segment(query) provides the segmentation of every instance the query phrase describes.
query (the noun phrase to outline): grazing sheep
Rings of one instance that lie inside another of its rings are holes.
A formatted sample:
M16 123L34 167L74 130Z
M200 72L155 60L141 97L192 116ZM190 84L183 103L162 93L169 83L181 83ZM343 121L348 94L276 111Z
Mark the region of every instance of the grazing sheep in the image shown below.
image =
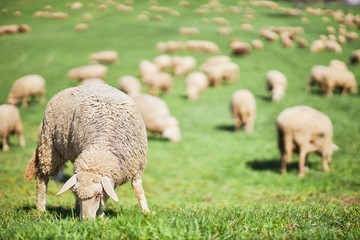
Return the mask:
M162 71L166 69L170 69L172 66L172 60L171 56L164 54L162 55L160 55L154 58L154 62L158 67L160 71Z
M241 25L241 30L246 31L252 31L253 30L253 26L251 24L245 23Z
M186 41L185 45L186 45L187 50L192 51L190 52L208 53L218 53L220 50L216 43L210 41L200 40L188 40L190 41Z
M299 38L297 41L298 45L300 48L304 48L308 46L308 41L304 38Z
M197 28L193 27L188 28L186 27L183 27L179 28L179 34L184 36L188 36L195 35L199 34L199 30Z
M100 78L105 80L106 78L106 74L108 70L109 69L105 66L100 64L94 64L90 65L87 65L76 68L74 68L68 71L67 78L81 80L89 78Z
M266 29L263 29L260 31L260 35L266 39L267 40L272 42L277 41L279 37L278 34L270 30Z
M208 67L204 68L204 71L208 77L209 86L218 87L221 85L223 79L225 79L228 84L236 82L239 78L239 74L240 70L238 65L236 63L230 62L222 62L224 63L215 64Z
M335 59L334 59L330 61L329 66L330 67L344 70L348 70L348 69L345 63L339 60Z
M318 40L320 39L316 40L315 40L311 43L310 50L311 53L317 53L325 49L326 45L325 47L325 44L323 40Z
M128 75L129 76L124 76L120 78L119 79L117 83L118 83L118 85L119 89L127 94L129 94L141 92L141 85L138 79L132 76Z
M28 97L34 97L39 94L41 104L45 104L45 92L46 94L45 85L45 80L42 76L35 74L31 74L33 75L27 75L20 78L15 81L8 95L7 99L7 103L10 104L16 105L18 101L22 100L22 107L27 107L27 103Z
M333 89L336 88L342 89L342 95L346 95L348 92L353 93L355 92L356 88L356 80L355 75L351 72L345 69L333 68L329 68L322 74L322 78L320 82L321 83L322 89L326 94L329 97L333 95Z
M161 89L165 94L169 94L172 90L173 86L173 78L169 73L161 72L155 72L155 73L144 76L146 77L143 79L144 83L148 86L148 91L151 95L158 96Z
M251 43L254 50L259 50L263 49L263 44L261 40L255 39L251 41Z
M332 143L333 131L331 120L323 113L317 110L307 106L296 106L294 107L285 109L278 115L276 122L278 134L278 143L281 155L282 166L281 171L282 175L286 173L286 164L291 162L293 150L294 151L299 154L299 177L304 177L306 172L308 171L308 167L305 167L307 155L313 152L317 153L322 156L323 171L329 171L328 163L330 164L333 151L338 149L338 147Z
M93 18L92 14L88 13L84 13L86 14L83 14L82 19L85 21L92 21L93 19Z
M186 89L186 94L189 100L195 100L199 99L201 93L207 89L208 85L208 80L206 75L202 72L194 72L192 73L191 73L187 76L185 81Z
M308 93L311 89L311 86L318 85L322 86L321 85L321 80L322 82L324 72L330 67L326 66L320 65L316 65L312 67L310 72L310 76L308 81L308 85L307 85L306 90ZM322 89L320 90L323 92L326 90Z
M271 70L267 72L266 77L266 82L268 90L272 95L272 101L279 101L285 96L285 92L287 87L287 81L286 76L282 73L276 70Z
M99 78L87 78L89 79L85 79L81 81L79 85L92 85L96 84L94 85L101 84L106 84L104 80Z
M256 113L256 101L254 95L248 90L242 89L235 92L234 92L231 98L231 105L232 115L235 122L235 129L236 131L240 130L241 127L244 127L247 133L252 133L254 128L254 124Z
M211 57L205 60L203 64L200 66L200 70L204 72L206 69L210 67L210 68L214 65L215 65L226 62L231 62L231 61L230 57L223 55L219 55L217 56Z
M249 44L240 40L236 39L231 39L230 41L230 45L231 53L235 55L245 55L249 54L251 49Z
M175 76L184 76L186 75L195 69L196 65L196 61L194 57L192 56L186 56L182 57L178 56L175 56L172 58L173 62L173 72Z
M2 104L4 105L0 105L0 136L2 140L3 151L5 152L9 150L8 142L8 138L10 134L15 133L19 136L20 146L24 147L25 145L25 140L23 134L23 127L19 112L17 108L15 106L7 104Z
M147 140L145 126L134 102L127 95L116 89L107 85L98 85L96 86L82 86L66 89L55 95L49 102L45 111L39 143L25 171L24 178L29 181L36 177L36 192L37 208L42 211L46 211L46 195L49 178L56 175L68 159L73 163L74 175L66 182L57 195L62 193L71 188L76 198L76 206L80 206L80 219L89 218L94 219L98 216L103 219L104 213L102 209L109 197L118 201L114 188L126 183L131 180L133 190L143 212L150 213L147 204L144 191L141 182L141 177L147 161Z
M219 29L217 30L220 36L221 35L226 36L231 34L233 32L231 28L229 27L219 27L221 28L217 28Z
M75 25L74 29L77 31L81 31L85 30L89 28L89 24L85 23L79 23Z
M142 60L139 64L138 69L140 73L142 79L144 82L144 80L147 76L152 75L155 73L160 71L159 67L155 64L148 60Z
M350 64L352 64L359 63L360 65L360 49L356 49L358 50L354 50L351 54L350 59L349 57Z
M89 60L99 63L110 63L117 64L119 63L118 58L118 54L116 51L108 50L106 51L102 51L94 53L89 56Z
M146 94L136 93L129 96L133 98L140 112L145 123L146 129L147 130L154 133L161 133L163 138L168 139L173 142L179 142L181 139L181 135L179 125L177 119L171 115L167 105L164 101L157 97Z
M327 40L326 42L325 40L325 45L326 49L327 49L336 53L340 53L342 52L342 48L340 44L337 42L333 40Z
M346 44L347 41L345 36L341 35L339 35L337 41L338 41L340 45L342 45Z

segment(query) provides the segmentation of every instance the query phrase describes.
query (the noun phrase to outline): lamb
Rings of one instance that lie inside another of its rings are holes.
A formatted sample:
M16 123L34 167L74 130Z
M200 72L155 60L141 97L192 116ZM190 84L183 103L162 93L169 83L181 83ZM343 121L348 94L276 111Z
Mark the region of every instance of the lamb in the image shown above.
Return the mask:
M49 102L45 111L39 143L25 171L24 178L29 181L36 177L36 194L37 208L41 211L46 211L46 195L49 178L56 175L67 160L73 162L74 174L66 183L57 194L58 195L71 188L76 198L76 206L80 207L80 219L94 219L98 216L104 218L103 207L110 196L114 201L118 201L114 188L124 184L130 180L136 197L144 213L150 213L142 185L141 177L147 161L147 139L145 126L140 114L133 100L124 93L108 85L98 85L96 86L80 86L63 90L54 96Z
M4 105L0 105L0 136L2 140L3 150L5 152L9 150L8 142L8 138L11 133L15 133L19 136L20 146L24 147L25 145L25 140L23 134L23 126L18 109L14 106L9 104L2 104Z
M106 78L106 74L108 70L109 69L105 66L100 64L93 64L91 65L87 65L76 68L74 68L68 71L67 78L72 79L81 80L89 78L100 78L105 80Z
M346 95L348 92L353 93L355 92L356 88L356 80L355 75L351 72L347 70L335 68L330 68L324 72L322 76L322 78L320 82L322 87L322 89L326 94L329 97L333 95L333 92L332 92L334 88L338 88L342 89L342 95Z
M39 94L41 104L45 104L45 92L46 94L45 85L45 79L41 76L36 74L32 74L30 75L26 75L16 80L13 85L7 97L7 103L15 105L21 100L22 102L21 106L25 108L26 106L27 108L27 103L28 97L34 97Z
M244 127L247 133L252 133L254 128L254 124L256 113L256 101L254 95L248 90L244 89L240 89L233 93L232 97L231 98L231 105L232 115L235 122L235 131L239 131L241 127Z
M94 53L89 56L89 60L99 63L110 63L117 64L119 63L118 58L118 53L115 51L108 50L106 51L102 51Z
M173 86L173 78L169 73L161 72L155 72L154 74L148 75L143 79L144 83L148 86L148 91L151 95L158 96L158 95L161 89L165 94L170 94L171 91Z
M202 72L198 71L199 72L194 72L189 74L186 78L185 82L186 88L186 94L189 100L195 100L199 99L201 93L207 89L208 85L208 80L206 75Z
M272 101L280 101L285 95L285 91L287 87L287 81L286 76L282 73L276 70L271 70L267 72L266 77L266 82L268 90L269 91L271 92L272 96Z
M305 166L307 155L313 152L317 153L322 156L323 171L329 171L329 165L331 162L331 158L333 151L339 149L336 145L332 143L333 129L331 121L327 115L313 108L306 106L297 106L289 108L282 111L277 118L276 123L278 135L278 145L280 150L282 166L281 167L281 173L286 174L286 164L291 162L293 150L299 154L299 172L298 176L302 178L309 169Z
M128 94L136 93L141 92L141 85L138 79L132 76L128 75L120 78L119 79L117 83L120 90Z
M137 93L135 94L131 94L130 97L133 98L140 112L145 123L146 128L149 132L158 133L162 134L162 137L169 140L173 142L177 142L181 141L181 135L179 125L177 119L171 115L167 105L164 101L157 97L146 94Z

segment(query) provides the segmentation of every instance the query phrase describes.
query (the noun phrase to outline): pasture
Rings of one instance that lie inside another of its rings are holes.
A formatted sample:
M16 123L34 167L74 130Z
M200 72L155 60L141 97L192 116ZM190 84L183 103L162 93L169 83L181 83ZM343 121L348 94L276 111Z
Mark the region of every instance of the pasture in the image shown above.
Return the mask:
M143 175L143 185L152 215L142 215L129 183L116 189L120 202L109 200L105 207L105 220L79 221L74 210L75 199L71 191L55 196L64 183L49 181L46 213L40 213L35 206L35 181L27 182L23 179L24 170L37 145L37 135L45 107L36 99L30 102L27 108L18 107L23 122L26 147L21 149L17 136L10 136L10 151L0 153L0 239L290 239L360 239L360 233L360 97L358 87L355 94L344 96L337 92L331 97L326 97L316 87L309 94L305 91L311 67L315 65L328 65L333 58L347 63L352 51L360 48L360 41L347 41L339 54L327 50L311 54L309 48L300 48L296 45L286 50L280 42L268 42L259 35L261 27L280 26L302 26L305 32L299 35L311 42L326 32L327 25L338 29L339 24L330 16L330 23L323 23L322 17L303 13L310 23L302 23L300 18L266 8L239 4L234 0L221 1L224 7L237 6L241 13L215 13L214 9L204 16L193 12L208 1L190 1L192 6L181 6L178 1L159 0L157 5L168 7L178 12L179 16L150 11L148 1L132 1L133 12L120 12L111 1L80 0L85 6L79 10L71 10L65 6L71 1L1 0L0 9L8 9L7 14L0 13L0 25L29 24L33 32L0 36L0 104L4 103L14 81L27 74L41 74L46 80L46 101L65 88L77 86L78 82L65 78L69 69L89 64L88 57L91 53L106 50L116 50L119 55L119 65L110 65L106 80L109 85L116 87L118 78L125 75L133 75L139 78L138 65L142 59L152 60L161 53L156 51L155 46L158 41L196 39L213 41L220 47L220 54L194 53L184 50L169 55L192 56L197 60L197 69L209 56L228 55L240 68L239 82L207 89L198 101L188 101L185 96L185 77L175 77L174 89L170 95L160 95L179 122L182 136L181 142L175 143L164 140L157 134L148 133L148 163ZM333 141L340 149L333 154L329 172L322 172L321 157L311 153L308 159L310 170L303 179L298 178L298 156L294 155L286 176L280 173L281 164L275 125L276 118L282 110L296 105L307 105L326 113L333 123L334 133ZM239 89L248 89L256 96L257 114L254 133L234 132L234 124L230 110L231 93ZM285 98L279 102L270 102L265 83L265 73L273 68L284 73L289 81ZM234 56L230 54L229 40L237 37L249 43L254 39L262 39L265 48L245 56ZM206 24L200 21L204 18L212 19L220 16L226 18L233 32L229 37L217 34L218 25L211 22ZM34 14L48 4L52 6L52 11L68 12L69 17L65 19L34 18ZM253 10L252 31L241 31L241 23L246 7ZM82 15L89 12L94 17L86 31L75 31L73 26L84 21ZM360 14L360 8L330 3L329 8ZM181 27L197 27L199 35L181 36L177 30ZM360 66L356 64L347 66L360 84ZM136 20L142 11L149 11L149 21ZM72 165L68 162L65 169L65 176L72 177ZM295 4L282 1L278 4L292 9ZM347 27L348 31L360 32L357 26ZM107 5L107 10L97 10L101 3ZM156 22L152 18L158 14L164 19ZM21 11L22 16L14 17L14 11ZM320 2L310 7L324 8Z

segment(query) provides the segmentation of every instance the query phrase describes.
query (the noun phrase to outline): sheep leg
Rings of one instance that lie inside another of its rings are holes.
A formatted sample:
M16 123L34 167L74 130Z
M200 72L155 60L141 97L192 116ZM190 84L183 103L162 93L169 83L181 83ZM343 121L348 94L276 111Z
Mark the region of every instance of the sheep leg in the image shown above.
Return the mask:
M49 177L44 177L40 178L39 176L36 181L36 192L37 208L41 211L45 211L46 209L46 202L47 186L49 179Z
M23 147L25 146L25 139L23 133L23 128L21 123L19 121L16 126L16 130L15 131L18 136L19 136L20 146Z
M248 117L247 122L245 126L245 129L247 133L252 133L254 128L254 118L252 117Z
M40 96L40 102L41 104L45 104L45 92L42 92Z
M22 107L25 108L27 107L27 104L28 96L26 96L22 98Z
M286 167L287 163L290 163L292 159L292 154L293 146L291 137L285 135L283 138L283 142L284 146L283 145L282 160L282 164L281 173L284 174L286 173Z
M327 155L329 154L326 154L322 155L322 161L323 167L323 171L328 172L330 170L328 164L331 163L331 156Z
M307 153L304 149L303 147L300 148L299 161L299 172L298 176L301 178L303 178L305 176L305 172L309 171L308 170L305 166L306 159Z
M241 121L239 117L240 116L234 116L235 126L235 131L239 131L241 127Z
M147 214L150 214L150 211L147 204L147 200L146 199L144 190L142 185L142 181L140 177L136 178L135 177L132 181L132 187L135 195L140 205L142 211Z
M7 136L3 136L2 139L3 150L4 152L8 151L9 147L7 143Z

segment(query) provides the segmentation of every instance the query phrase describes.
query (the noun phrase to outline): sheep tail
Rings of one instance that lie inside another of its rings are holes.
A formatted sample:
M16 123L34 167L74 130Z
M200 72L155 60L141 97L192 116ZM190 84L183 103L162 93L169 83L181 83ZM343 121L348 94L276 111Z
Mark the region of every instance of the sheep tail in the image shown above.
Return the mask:
M25 180L30 181L34 179L36 175L36 159L36 155L37 151L35 151L25 170L24 177Z

